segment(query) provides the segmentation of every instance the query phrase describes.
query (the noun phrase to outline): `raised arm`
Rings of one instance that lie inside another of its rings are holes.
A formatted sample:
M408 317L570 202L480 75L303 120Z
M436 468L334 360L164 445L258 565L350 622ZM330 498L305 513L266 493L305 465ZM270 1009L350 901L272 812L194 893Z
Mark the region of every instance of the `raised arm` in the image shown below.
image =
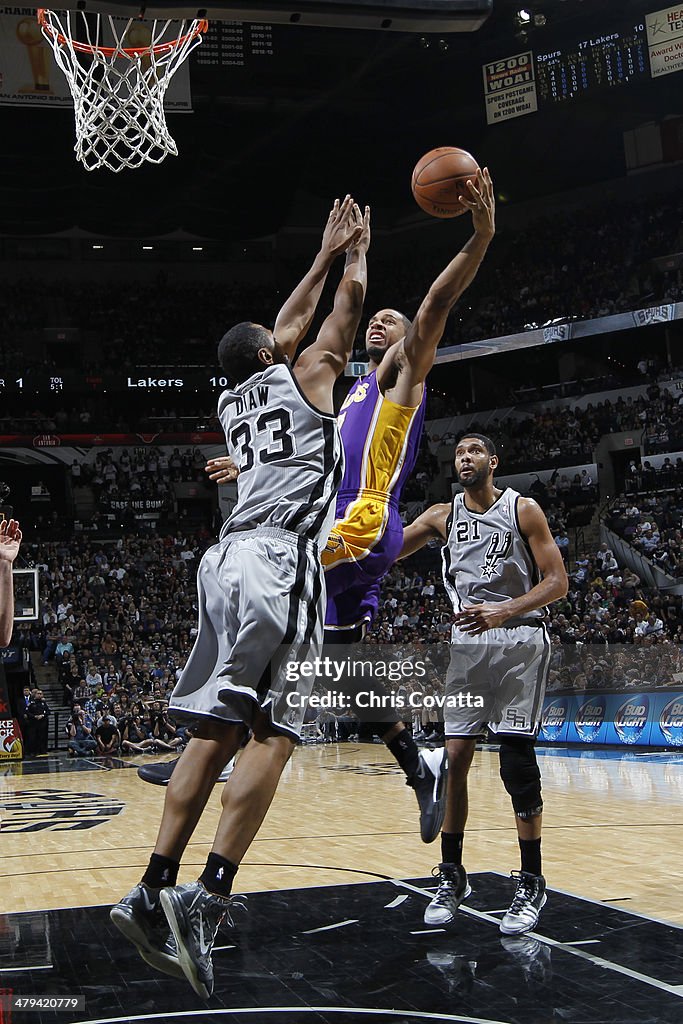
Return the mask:
M354 215L360 234L348 251L343 275L336 292L333 309L322 325L316 341L303 352L295 367L294 372L310 400L322 410L330 403L330 389L336 379L344 370L352 351L362 311L367 285L367 265L366 256L370 241L370 208L366 207L363 217L358 207L354 205Z
M451 509L450 503L441 503L431 506L403 530L403 545L398 558L403 559L415 553L432 540L439 539L446 541L447 537L447 522Z
M469 182L470 198L461 197L461 201L472 213L474 234L432 284L420 306L403 342L397 346L397 356L403 390L422 383L433 366L438 346L442 338L448 316L456 302L474 279L495 232L495 198L489 170L479 171L475 182Z
M290 360L294 358L297 348L309 329L329 271L336 257L347 249L359 232L358 224L353 214L353 199L347 195L343 201L335 200L324 230L320 249L307 273L283 305L278 315L273 332L276 340L285 351Z
M12 519L0 521L0 647L6 647L11 642L14 614L14 602L12 569L14 561L18 553L22 535L18 522Z

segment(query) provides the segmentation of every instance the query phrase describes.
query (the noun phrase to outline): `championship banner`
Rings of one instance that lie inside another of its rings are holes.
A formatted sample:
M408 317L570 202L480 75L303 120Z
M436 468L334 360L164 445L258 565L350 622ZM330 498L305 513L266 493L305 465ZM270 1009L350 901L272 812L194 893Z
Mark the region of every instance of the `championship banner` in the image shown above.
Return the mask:
M23 758L23 747L22 736L18 721L12 717L4 670L0 663L0 761L19 759Z
M679 5L648 14L646 20L647 38L648 42L651 72L653 78L683 70L683 7Z
M537 96L532 52L528 51L497 61L490 62L482 66L486 107L487 124L492 124L518 117L537 110Z
M11 7L0 7L0 105L73 107L73 100L66 78L56 64L51 48L43 36L37 21L35 8ZM189 67L185 64L179 68L169 85L163 105L167 111L191 111ZM138 30L145 27L143 22L138 22ZM107 45L108 41L105 37L100 44Z

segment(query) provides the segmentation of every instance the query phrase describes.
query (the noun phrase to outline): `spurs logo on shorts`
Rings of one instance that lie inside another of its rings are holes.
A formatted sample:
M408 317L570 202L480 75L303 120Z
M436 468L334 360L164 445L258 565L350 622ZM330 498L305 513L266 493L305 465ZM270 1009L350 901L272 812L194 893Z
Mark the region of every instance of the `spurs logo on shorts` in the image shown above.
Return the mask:
M481 576L483 579L490 580L497 575L499 575L501 570L499 563L507 558L512 546L512 535L511 531L507 531L503 534L497 531L492 534L490 543L485 555L485 559L484 563L481 567Z
M521 730L525 731L529 729L529 721L526 714L514 708L508 708L506 711L504 721L512 730Z

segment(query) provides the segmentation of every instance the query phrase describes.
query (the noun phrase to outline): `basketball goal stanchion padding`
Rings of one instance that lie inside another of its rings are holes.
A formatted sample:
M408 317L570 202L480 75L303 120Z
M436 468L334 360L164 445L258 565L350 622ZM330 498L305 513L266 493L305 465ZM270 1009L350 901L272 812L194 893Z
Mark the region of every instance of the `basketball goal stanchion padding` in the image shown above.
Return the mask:
M206 19L175 21L143 21L133 18L126 20L106 15L38 9L37 14L42 33L52 47L57 64L66 76L74 100L77 159L89 170L105 167L114 172L139 167L143 162L159 163L169 155L178 155L177 146L167 127L164 108L164 99L171 78L201 40L208 27ZM108 32L113 45L102 46L103 30Z

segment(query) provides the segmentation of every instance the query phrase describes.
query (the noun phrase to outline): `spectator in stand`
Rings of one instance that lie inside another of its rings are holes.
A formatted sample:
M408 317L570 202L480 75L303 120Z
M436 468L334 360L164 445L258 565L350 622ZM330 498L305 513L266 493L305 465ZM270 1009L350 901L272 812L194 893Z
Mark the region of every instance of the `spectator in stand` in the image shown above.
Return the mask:
M184 747L183 737L169 718L166 709L161 707L161 701L155 701L152 707L151 718L151 729L152 737L155 741L161 750L175 750Z
M92 720L86 714L79 704L74 704L71 717L65 728L67 739L67 749L72 756L86 756L97 749L97 743L92 734Z
M152 736L149 727L144 723L140 714L134 714L130 720L126 721L121 733L122 739L121 746L122 752L126 753L130 752L135 753L155 752L160 748L157 741Z
M97 745L97 752L98 756L110 756L114 755L118 752L120 744L120 736L116 724L116 720L113 716L105 715L102 721L97 727L95 731L95 737Z
M568 563L569 559L569 550L570 542L566 530L561 530L554 538L555 543L559 549L565 563Z
M27 756L48 756L48 748L49 717L50 711L42 691L38 689L33 692L31 701L26 709L26 719L29 726L29 731L25 741L30 751Z

